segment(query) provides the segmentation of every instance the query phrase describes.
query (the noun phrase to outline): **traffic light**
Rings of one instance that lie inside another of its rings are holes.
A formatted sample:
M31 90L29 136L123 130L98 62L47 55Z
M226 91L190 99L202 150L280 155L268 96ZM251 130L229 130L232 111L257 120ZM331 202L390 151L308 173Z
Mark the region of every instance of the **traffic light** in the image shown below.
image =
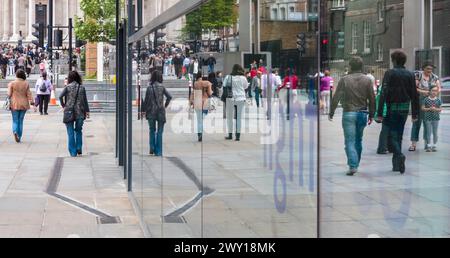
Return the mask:
M328 32L324 32L326 33L321 33L320 40L321 58L323 62L329 58L328 53L330 52L328 52L330 45L330 40Z
M37 40L33 40L32 43L38 47L44 47L44 35L45 31L44 26L42 23L35 23L37 24L33 24L32 26L36 31L32 33L33 36L37 38Z
M301 33L297 35L297 49L298 49L301 54L302 52L302 54L306 52L306 35L305 33Z
M54 46L57 47L62 47L63 43L63 31L61 30L55 30L54 33Z

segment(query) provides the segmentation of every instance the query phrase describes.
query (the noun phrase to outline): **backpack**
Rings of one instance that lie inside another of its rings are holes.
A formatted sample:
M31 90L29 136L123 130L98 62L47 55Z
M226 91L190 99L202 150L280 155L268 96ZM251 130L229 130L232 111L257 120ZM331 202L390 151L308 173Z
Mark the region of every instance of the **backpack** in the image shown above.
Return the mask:
M39 90L43 93L47 92L47 88L48 90L46 83L47 82L43 80L41 86L40 85Z

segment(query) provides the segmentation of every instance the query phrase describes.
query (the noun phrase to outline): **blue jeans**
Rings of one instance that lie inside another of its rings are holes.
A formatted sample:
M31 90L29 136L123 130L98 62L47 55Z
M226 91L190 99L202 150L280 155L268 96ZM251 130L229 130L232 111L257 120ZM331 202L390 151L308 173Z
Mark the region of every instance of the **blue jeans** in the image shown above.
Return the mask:
M368 114L363 112L344 112L343 114L342 125L344 130L345 144L345 149L348 161L348 166L352 169L358 169L361 160L362 150L362 143L364 130L367 124L368 120Z
M425 120L424 123L424 128L426 128L426 131L427 133L425 137L425 142L428 148L431 143L432 143L431 138L432 134L433 136L433 144L436 145L438 141L438 132L439 122L438 120L428 121Z
M208 65L208 74L211 73L213 73L215 68L215 66L213 65Z
M258 109L260 106L260 99L261 95L258 89L255 89L255 99Z
M157 156L162 156L163 147L162 149L163 144L162 143L163 139L164 123L161 122L155 119L149 119L148 121L149 127L150 133L149 131L150 138L149 142L150 146L150 152L152 152Z
M196 115L197 119L197 133L203 133L203 123L204 117L208 114L208 110L195 110Z
M72 157L76 157L78 151L82 151L83 139L82 128L83 130L84 119L78 119L74 122L73 122L66 124L67 131L68 137L68 148L69 152Z
M411 131L411 141L414 142L419 142L419 136L421 128L424 123L423 118L424 114L423 111L420 111L418 118L419 119L415 122L413 124ZM428 128L424 125L424 131L423 134L425 140L427 133L428 135L427 129Z
M23 134L23 123L25 115L27 111L25 110L18 110L14 111L11 111L12 115L13 122L12 127L13 133L18 135L19 139L21 139Z

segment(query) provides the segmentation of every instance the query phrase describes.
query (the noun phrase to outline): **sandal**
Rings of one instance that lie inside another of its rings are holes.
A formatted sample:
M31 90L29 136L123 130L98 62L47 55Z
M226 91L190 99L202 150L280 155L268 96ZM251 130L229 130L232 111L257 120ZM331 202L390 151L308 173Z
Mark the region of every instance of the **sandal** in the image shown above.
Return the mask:
M416 146L411 146L409 149L410 152L412 152L416 151Z

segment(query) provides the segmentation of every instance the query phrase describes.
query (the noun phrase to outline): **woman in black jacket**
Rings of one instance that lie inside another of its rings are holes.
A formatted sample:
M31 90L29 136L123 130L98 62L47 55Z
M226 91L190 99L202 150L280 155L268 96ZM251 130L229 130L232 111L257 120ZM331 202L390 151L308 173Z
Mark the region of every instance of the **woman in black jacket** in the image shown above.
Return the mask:
M163 152L162 149L163 132L166 121L166 114L165 110L169 105L172 97L164 86L162 85L163 81L163 77L160 71L157 70L152 73L150 84L147 89L144 101L142 105L142 112L146 117L148 121L150 134L150 155L161 156ZM164 95L166 99L164 104Z
M82 151L83 137L82 132L84 120L90 117L90 111L84 86L82 86L82 80L80 75L75 71L71 71L68 76L68 85L64 89L60 95L59 99L62 107L63 107L65 112L72 108L74 112L75 121L66 123L67 132L68 136L68 146L69 152L72 157L76 157L78 155L82 155Z

